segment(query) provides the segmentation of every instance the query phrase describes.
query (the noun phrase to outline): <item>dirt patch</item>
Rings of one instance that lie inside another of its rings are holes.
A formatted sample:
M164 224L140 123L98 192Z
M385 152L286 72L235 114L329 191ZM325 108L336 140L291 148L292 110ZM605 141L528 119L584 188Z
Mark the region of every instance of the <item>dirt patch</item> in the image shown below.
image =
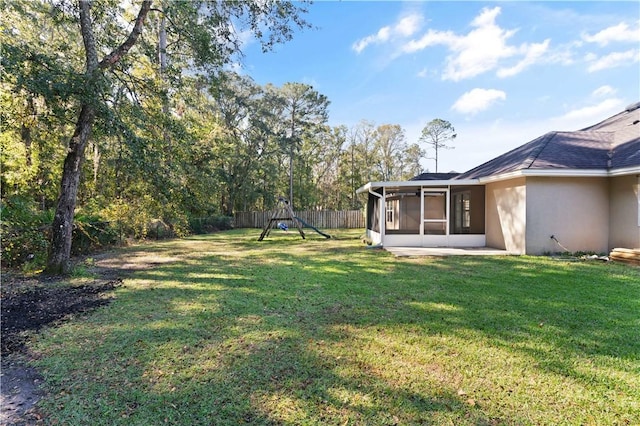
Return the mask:
M2 295L0 299L1 311L1 333L2 337L1 350L3 356L12 353L24 350L23 331L38 331L41 327L62 319L71 314L81 313L106 304L111 300L103 297L103 293L114 289L121 284L121 280L117 279L105 283L87 284L75 287L71 287L54 284L21 290L8 290L3 283ZM18 287L24 288L24 284Z
M41 379L36 370L28 366L25 360L29 357L25 344L26 337L25 333L38 331L44 326L52 324L107 304L112 299L105 295L122 284L121 278L113 278L113 272L105 270L103 275L88 284L73 286L59 279L48 278L44 279L34 278L3 272L0 296L0 313L1 349L2 359L0 367L0 425L28 425L42 423L42 418L35 408L35 404L43 397L43 391L39 388Z
M86 259L75 259L75 263L80 265L94 278L85 280L81 285L72 285L68 279L28 277L2 270L0 293L1 353L0 376L0 425L37 425L46 423L38 411L36 403L45 395L40 388L41 378L36 370L29 366L27 361L31 355L26 346L26 334L40 330L43 326L52 325L109 303L111 299L108 293L122 284L122 279L133 272L152 268L158 265L179 261L179 257L169 257L148 252L144 250L130 251L125 254L117 252L103 252L92 257L92 262L85 262Z
M40 389L41 377L35 369L27 366L21 358L13 355L9 355L2 358L2 369L0 386L1 390L0 401L0 425L26 425L41 424L42 417L35 408L35 404L44 396L44 392Z

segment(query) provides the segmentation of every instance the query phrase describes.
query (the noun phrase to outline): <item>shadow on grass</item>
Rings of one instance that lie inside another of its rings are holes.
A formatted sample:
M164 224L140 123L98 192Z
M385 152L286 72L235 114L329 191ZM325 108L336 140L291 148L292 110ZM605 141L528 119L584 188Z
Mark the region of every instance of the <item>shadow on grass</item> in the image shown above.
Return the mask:
M458 382L422 375L392 378L376 360L378 348L393 352L393 346L369 346L372 354L353 349L361 340L407 330L423 342L448 336L464 338L483 337L489 345L525 357L540 369L590 385L595 377L576 369L576 360L597 356L628 359L630 368L637 368L639 352L637 315L640 289L633 271L604 266L570 265L526 258L397 260L387 254L356 247L284 240L256 242L240 232L231 242L220 236L195 238L196 250L186 242L163 245L156 253L180 256L175 261L136 272L118 292L118 300L86 321L59 330L48 339L41 364L56 392L48 407L60 423L71 423L84 419L93 424L404 424L445 423L466 424L529 423L527 413L485 411L457 388ZM598 377L608 386L632 393L612 377Z

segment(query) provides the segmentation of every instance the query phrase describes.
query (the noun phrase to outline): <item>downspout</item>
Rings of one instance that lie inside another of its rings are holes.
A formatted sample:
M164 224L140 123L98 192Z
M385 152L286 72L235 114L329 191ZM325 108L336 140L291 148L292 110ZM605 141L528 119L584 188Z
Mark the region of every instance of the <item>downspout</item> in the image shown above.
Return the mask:
M384 244L385 227L385 223L384 219L385 209L384 211L385 206L381 204L379 210L380 237L381 241L379 245L378 246L382 247ZM375 196L380 200L384 199L383 198L383 195L379 194L371 189L370 187L367 191L371 194Z

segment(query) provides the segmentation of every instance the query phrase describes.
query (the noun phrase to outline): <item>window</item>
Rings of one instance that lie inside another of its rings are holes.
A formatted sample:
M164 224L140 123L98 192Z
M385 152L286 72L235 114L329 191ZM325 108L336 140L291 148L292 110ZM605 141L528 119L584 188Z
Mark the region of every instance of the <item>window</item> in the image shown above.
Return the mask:
M470 191L465 191L457 193L453 194L454 202L454 233L468 233L470 229L471 225Z
M387 224L388 223L393 223L394 221L394 201L392 201L388 200L387 202L386 200L386 215L385 215Z

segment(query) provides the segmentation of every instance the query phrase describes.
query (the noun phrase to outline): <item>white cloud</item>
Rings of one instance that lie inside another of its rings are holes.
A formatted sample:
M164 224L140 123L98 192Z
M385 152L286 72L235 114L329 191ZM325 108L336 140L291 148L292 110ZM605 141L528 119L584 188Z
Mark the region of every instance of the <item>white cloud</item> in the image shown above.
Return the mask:
M500 68L497 74L501 77L513 76L535 63L541 61L550 44L550 39L541 43L523 44L518 47L508 44L508 40L518 31L503 29L494 22L501 11L500 7L495 7L491 9L485 7L470 25L475 28L465 35L458 35L450 31L438 31L431 29L419 38L408 41L401 48L401 53L412 53L436 45L446 45L451 53L446 59L446 63L442 78L446 80L458 81L478 75L497 68L502 60L513 57L523 57L515 66L508 68Z
M582 47L583 43L582 41L572 41L572 42L555 45L553 49L549 49L544 55L544 63L557 63L566 66L573 65L577 61L576 57L578 54L578 50Z
M251 30L242 30L244 31L237 32L238 41L239 41L241 48L241 49L245 49L251 44L255 42L256 42L256 40Z
M487 109L497 101L506 99L506 92L494 89L487 89L475 88L470 91L465 93L456 101L452 107L453 110L465 114L472 114L472 115Z
M500 68L497 72L498 77L510 77L518 74L531 65L537 63L548 50L550 39L546 39L544 42L540 43L527 44L521 46L521 51L524 51L525 57L513 67L509 68Z
M603 97L611 95L613 95L618 91L612 87L608 85L605 85L600 87L593 91L591 95L594 97Z
M356 53L360 53L371 44L379 44L384 43L396 38L404 38L412 36L415 32L419 30L422 24L423 18L420 14L413 13L402 17L394 25L381 27L376 33L365 37L358 40L352 44L352 48Z
M457 81L478 75L495 68L500 60L512 56L517 53L517 48L507 45L507 40L517 31L513 30L508 31L501 28L495 24L495 18L500 12L500 7L492 9L483 9L482 13L473 21L472 26L478 27L463 37L458 37L449 47L453 54L447 58L447 63L442 79Z
M425 67L419 71L416 75L418 76L416 77L424 78L428 76L433 73L426 67Z
M494 7L493 9L483 8L481 14L474 19L471 24L472 26L479 27L491 26L494 25L495 20L501 11L501 7Z
M590 62L596 61L598 58L598 56L594 53L590 52L586 54L584 58L585 61Z
M596 104L573 109L558 117L553 118L550 120L558 126L563 126L555 130L574 130L584 128L599 122L604 118L611 116L623 110L625 106L625 102L621 99L615 98L608 98Z
M593 35L585 34L582 35L582 39L587 42L594 43L604 46L612 42L640 42L640 25L638 25L636 29L630 28L626 23L622 22L620 24L609 27Z
M361 53L367 46L373 43L380 43L384 42L389 39L391 28L388 26L386 26L381 28L376 34L370 35L359 40L352 45L352 49L356 51L357 53Z
M584 58L591 64L587 67L588 72L594 72L626 65L632 64L640 61L640 49L632 49L622 52L614 52L598 58L596 54L589 54Z
M412 14L402 18L394 27L394 32L404 37L408 37L412 36L415 32L419 30L422 24L423 19L421 15L416 14Z
M442 32L440 31L430 30L418 40L411 40L404 44L401 48L402 53L411 53L425 49L427 47L439 44L452 45L460 38L450 31Z

